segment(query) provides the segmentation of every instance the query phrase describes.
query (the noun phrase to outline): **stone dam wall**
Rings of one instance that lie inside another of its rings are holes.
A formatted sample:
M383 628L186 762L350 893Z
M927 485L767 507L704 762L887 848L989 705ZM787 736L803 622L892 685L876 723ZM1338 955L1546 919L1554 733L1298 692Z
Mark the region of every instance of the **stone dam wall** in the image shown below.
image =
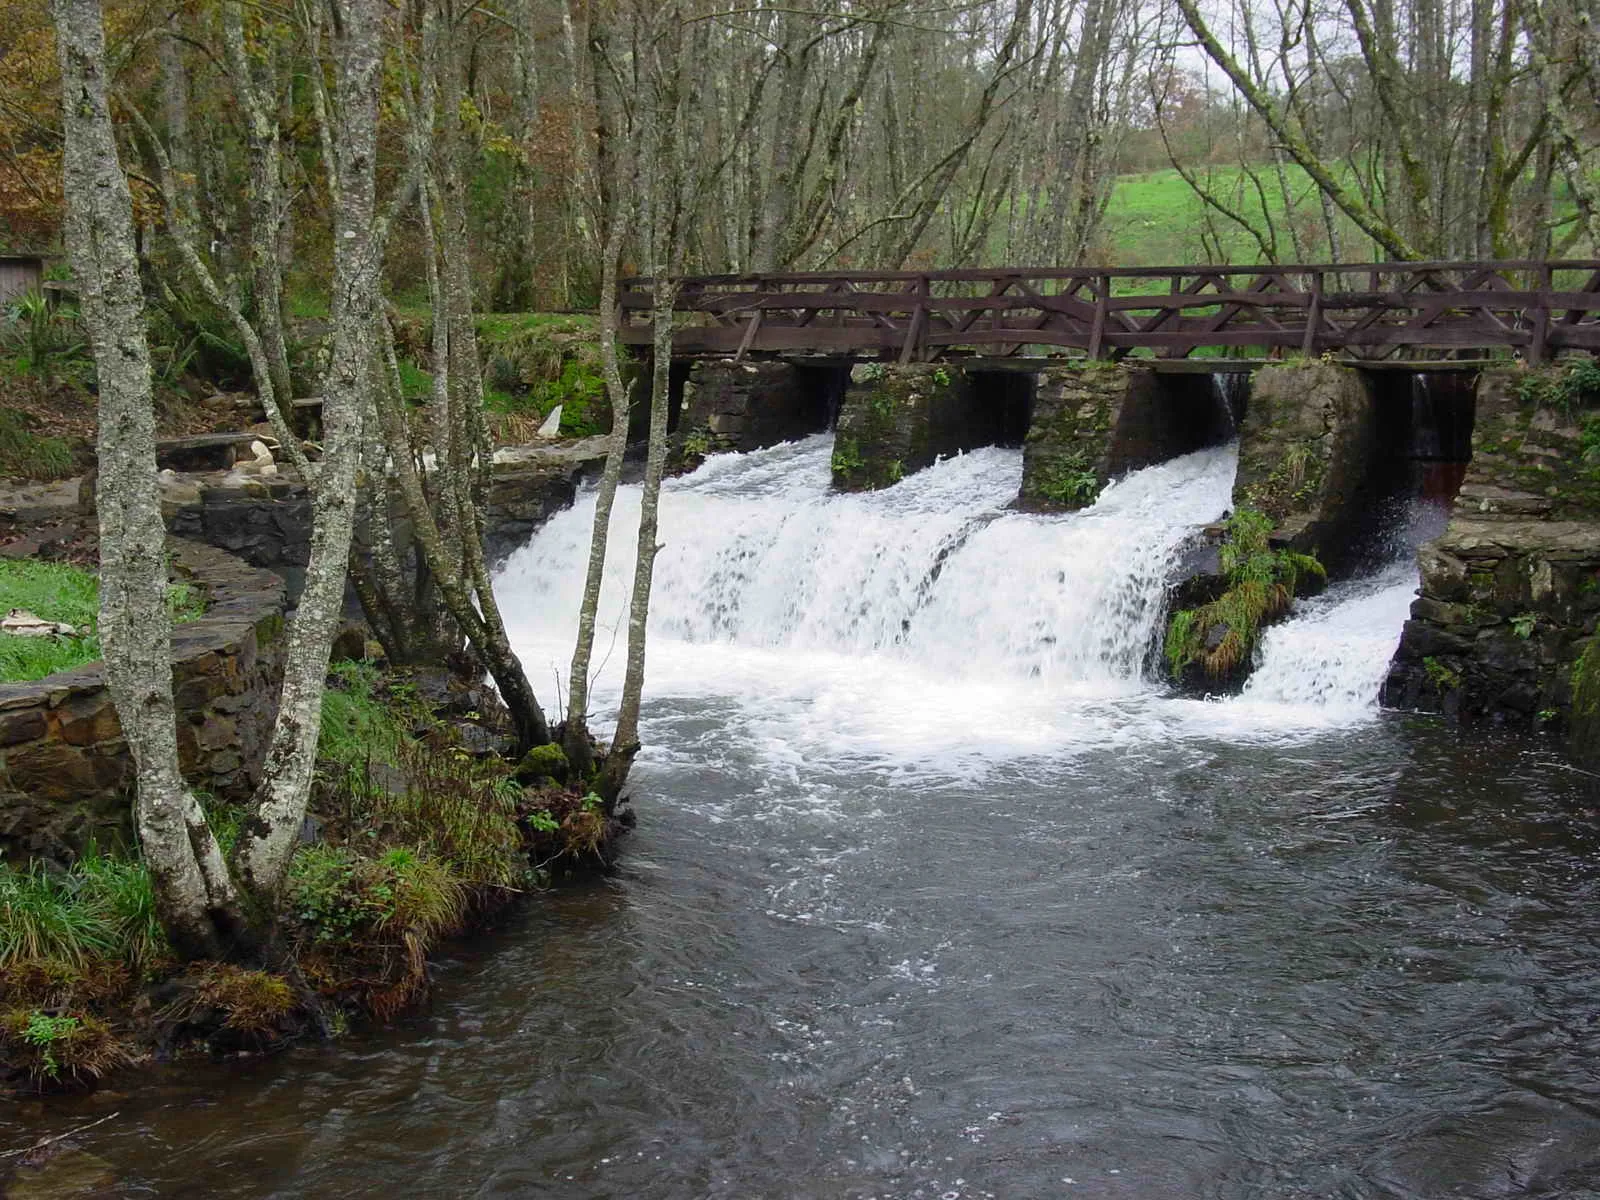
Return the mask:
M1563 725L1571 716L1573 668L1600 621L1600 470L1584 450L1586 409L1539 405L1525 398L1526 369L1509 366L1483 371L1478 384L1472 458L1443 535L1420 550L1421 594L1414 603L1382 693L1386 706L1443 713L1462 721L1487 720L1523 727Z

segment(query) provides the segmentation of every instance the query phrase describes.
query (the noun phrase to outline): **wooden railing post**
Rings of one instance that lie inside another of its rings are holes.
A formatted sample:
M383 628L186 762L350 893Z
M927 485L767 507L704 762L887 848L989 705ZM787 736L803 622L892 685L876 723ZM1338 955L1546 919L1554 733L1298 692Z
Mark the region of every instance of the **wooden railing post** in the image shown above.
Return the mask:
M918 299L913 309L906 337L902 347L899 361L902 366L926 358L924 348L927 317L927 301L930 294L930 281L925 275L918 278L914 286L914 292Z
M1538 298L1532 316L1533 326L1528 361L1534 364L1541 364L1548 360L1548 336L1550 316L1550 304L1553 285L1553 273L1547 262L1541 265L1537 274Z
M1088 347L1088 358L1093 359L1100 359L1108 310L1108 303L1111 284L1109 275L1098 275L1096 279L1096 301Z
M1304 333L1302 343L1302 354L1307 357L1314 357L1317 352L1317 333L1321 318L1324 277L1322 271L1313 272Z

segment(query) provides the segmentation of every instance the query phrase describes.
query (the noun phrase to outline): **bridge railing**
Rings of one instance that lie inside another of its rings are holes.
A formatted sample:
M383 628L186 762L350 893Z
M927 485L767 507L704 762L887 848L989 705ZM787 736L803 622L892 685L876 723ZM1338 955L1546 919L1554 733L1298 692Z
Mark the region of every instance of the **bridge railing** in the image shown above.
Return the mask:
M1034 347L1116 359L1140 350L1167 358L1251 348L1382 358L1400 351L1510 348L1537 362L1564 348L1600 351L1600 260L1564 260L1136 268L982 269L923 272L874 271L703 276L681 279L674 305L678 354L743 354L753 351L806 351L922 361L955 350L1006 356ZM651 280L630 279L620 292L620 337L631 345L650 342Z

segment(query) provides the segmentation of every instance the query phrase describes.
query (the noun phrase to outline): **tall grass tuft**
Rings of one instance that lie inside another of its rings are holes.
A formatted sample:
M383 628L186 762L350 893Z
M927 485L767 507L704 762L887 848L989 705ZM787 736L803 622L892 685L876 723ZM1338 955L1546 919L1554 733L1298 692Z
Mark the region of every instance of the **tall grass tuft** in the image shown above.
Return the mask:
M0 864L0 970L28 961L50 960L81 968L93 960L117 957L118 943L101 906L85 902L81 894L81 878L74 876L51 876L36 864L23 871Z
M148 870L141 861L108 857L92 847L66 873L50 873L37 863L23 870L0 864L0 971L30 962L55 962L77 969L120 962L135 972L145 971L169 952L157 915L153 886Z

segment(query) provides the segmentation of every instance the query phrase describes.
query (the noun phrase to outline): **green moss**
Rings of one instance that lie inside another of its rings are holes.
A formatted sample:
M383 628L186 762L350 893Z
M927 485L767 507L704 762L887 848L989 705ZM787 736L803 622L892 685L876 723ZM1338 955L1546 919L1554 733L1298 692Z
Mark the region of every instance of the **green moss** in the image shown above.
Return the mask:
M532 747L523 757L518 765L515 773L518 778L527 781L545 779L566 780L570 769L570 764L561 746L554 742Z
M1171 675L1179 679L1192 665L1199 664L1212 679L1226 677L1253 654L1263 625L1287 612L1305 579L1326 579L1325 569L1314 556L1269 547L1273 521L1261 511L1242 507L1227 522L1219 559L1228 585L1216 599L1197 608L1177 611L1169 620L1163 652Z
M1463 682L1460 673L1433 656L1428 656L1423 659L1424 671L1437 690L1441 693L1458 690Z
M1591 639L1571 668L1572 708L1574 715L1588 719L1600 712L1600 636Z

